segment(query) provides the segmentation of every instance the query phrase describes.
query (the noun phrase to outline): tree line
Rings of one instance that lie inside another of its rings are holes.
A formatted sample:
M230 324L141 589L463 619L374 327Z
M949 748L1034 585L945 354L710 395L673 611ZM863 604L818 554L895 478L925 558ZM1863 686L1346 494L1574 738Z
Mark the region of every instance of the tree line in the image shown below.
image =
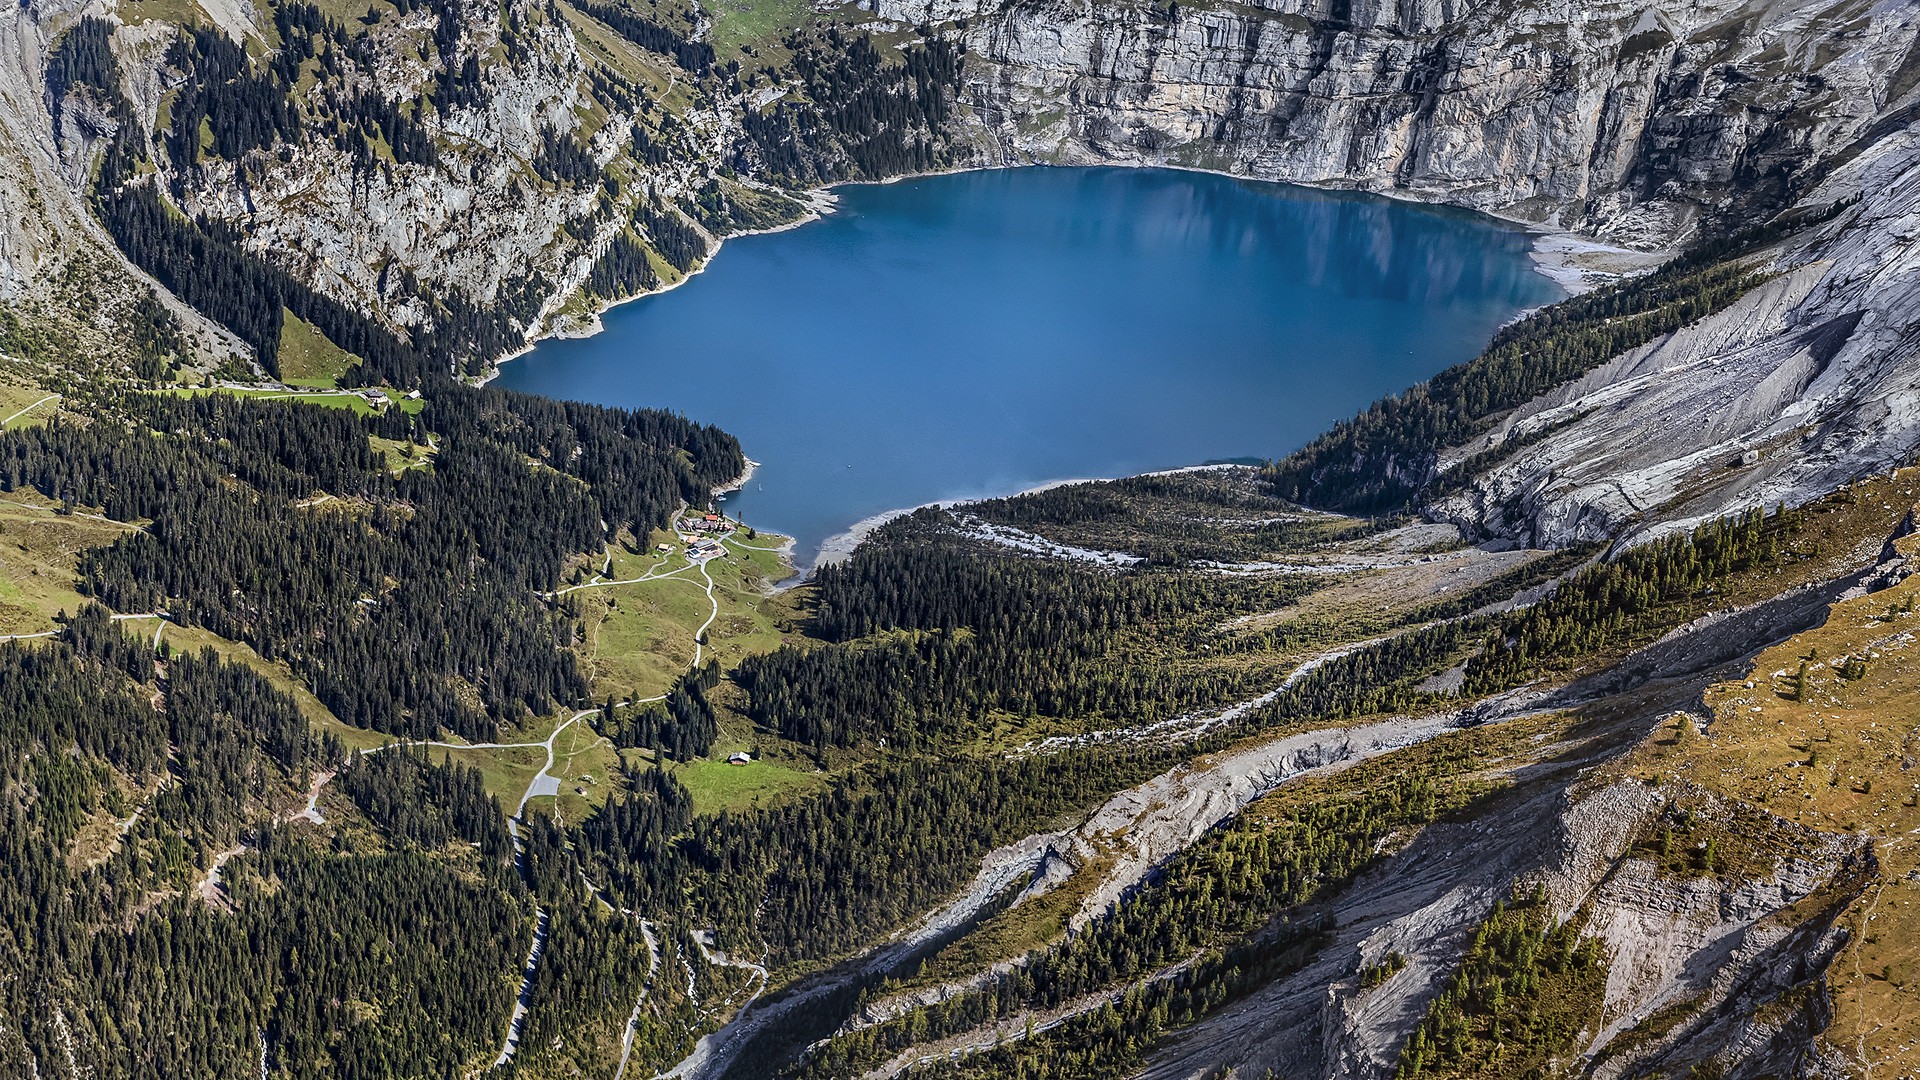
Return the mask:
M175 38L167 54L167 64L181 74L182 84L170 107L171 122L165 141L169 156L181 168L193 167L202 161L202 126L210 132L213 155L228 161L238 161L250 150L300 142L304 130L301 115L289 98L298 67L290 75L285 66L263 65L256 67L243 48L218 28L192 27ZM281 57L289 61L298 53L284 50Z
M1612 561L1600 562L1559 584L1550 596L1508 619L1500 641L1468 662L1464 692L1473 696L1517 685L1571 660L1643 645L1697 613L1697 607L1711 605L1717 586L1733 575L1780 563L1787 555L1786 543L1804 524L1804 511L1776 507L1772 512L1758 508L1624 551Z
M1278 495L1298 503L1358 514L1393 512L1409 507L1436 475L1436 454L1447 447L1462 445L1484 433L1505 413L1621 354L1729 306L1766 278L1736 258L1724 255L1713 259L1679 259L1646 276L1631 278L1545 308L1501 330L1478 356L1398 395L1380 399L1358 416L1340 423L1292 455L1265 468L1266 478Z
M1587 921L1583 913L1561 921L1554 917L1543 884L1524 891L1516 881L1509 896L1496 901L1490 914L1476 929L1460 966L1403 1046L1393 1074L1397 1080L1429 1073L1437 1075L1471 1074L1488 1067L1519 1076L1548 1069L1573 1046L1602 1008L1607 971L1599 937L1582 937Z
M838 955L917 915L972 875L983 853L1027 833L1066 809L1083 807L1169 767L1179 756L1165 749L1092 749L1015 761L972 757L914 758L871 766L842 776L824 793L747 811L694 817L687 793L670 774L654 769L628 773L628 790L591 815L574 833L575 847L588 855L590 872L627 906L660 919L693 910L717 929L721 946L737 955L766 955L767 966Z
M1261 666L1193 665L1170 647L1200 645L1220 619L1278 608L1306 592L1306 581L1290 576L1247 578L1077 567L1067 562L992 555L964 549L942 531L943 511L921 511L889 527L842 566L825 566L817 572L811 626L832 645L806 648L790 645L742 661L733 676L748 693L750 715L788 739L818 748L879 744L912 752L968 740L996 715L1150 723L1194 707L1252 696L1275 676Z
M265 657L290 662L334 713L349 723L418 738L443 730L489 741L502 723L582 700L587 683L570 648L579 627L534 595L555 585L567 554L601 547L609 524L642 533L663 525L686 497L702 498L740 456L731 437L671 415L571 406L520 395L451 387L421 413L442 439L431 468L390 475L367 441L374 434L426 441L427 428L398 409L364 420L344 410L231 398L136 395L126 400L121 423L106 415L85 426L61 422L0 435L0 487L29 487L70 505L100 506L109 517L151 523L81 557L83 589L124 612L167 608L175 620L249 643ZM297 505L321 491L369 501L363 512ZM529 468L528 457L551 459L554 468Z
M1098 550L1130 553L1157 567L1182 567L1194 562L1245 562L1282 552L1308 551L1370 534L1376 523L1301 516L1293 506L1271 495L1264 484L1250 485L1234 473L1196 471L1062 485L1040 491L968 504L966 512L984 520L1041 534L1057 541Z
M480 770L450 760L449 754L435 765L426 746L401 744L374 754L354 753L336 774L333 783L358 806L362 813L387 835L430 849L439 849L455 839L475 845L485 859L499 861L511 857L512 846L504 812L497 798L486 793Z
M1034 1011L1049 1010L1103 991L1112 993L1111 1000L1046 1032L947 1063L911 1070L913 1076L1091 1078L1126 1074L1141 1064L1143 1051L1165 1030L1189 1024L1310 960L1331 927L1308 906L1342 890L1357 872L1379 860L1379 839L1461 808L1484 793L1478 785L1435 782L1471 766L1468 752L1432 754L1431 775L1386 777L1349 795L1324 798L1277 815L1250 810L1190 846L1110 913L975 990L949 996L937 1004L913 1007L893 1020L835 1037L787 1072L808 1079L859 1076L911 1047ZM892 987L882 985L869 996L887 997Z
M585 0L574 6L583 13L603 23L623 37L644 49L672 57L678 66L696 76L704 76L716 61L716 55L711 43L690 40L687 36L656 21L639 16L616 4Z
M720 684L719 662L711 660L700 667L682 674L662 700L617 708L610 700L600 712L599 730L620 749L645 748L683 762L706 756L719 733L718 718L706 695Z
M871 179L941 168L953 162L953 151L943 131L958 94L965 48L936 37L904 49L902 63L888 64L867 34L851 35L832 25L793 31L782 44L792 52L792 66L806 99L778 102L768 110L748 110L743 116L743 128L764 170L792 186L855 178Z

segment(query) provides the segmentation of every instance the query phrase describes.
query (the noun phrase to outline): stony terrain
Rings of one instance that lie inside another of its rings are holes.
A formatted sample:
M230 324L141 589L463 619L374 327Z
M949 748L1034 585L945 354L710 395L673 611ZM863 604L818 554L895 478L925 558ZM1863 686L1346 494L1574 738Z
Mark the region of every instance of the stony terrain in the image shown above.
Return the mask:
M1428 506L1418 542L1459 536L1484 547L1457 555L1360 547L1323 556L1327 572L1369 571L1287 615L1245 616L1238 628L1267 630L1311 612L1441 595L1528 561L1514 549L1641 542L1753 506L1810 504L1920 454L1920 15L1907 3L1712 0L1691 6L1516 0L1478 7L1381 1L875 0L835 16L901 43L924 36L963 41L969 50L950 127L956 166L1043 162L1176 165L1472 207L1556 231L1545 243L1574 259L1602 245L1613 273L1783 212L1833 216L1752 256L1768 280L1727 309L1622 355L1508 413L1481 439L1442 454L1442 470L1512 440L1519 449ZM1601 1078L1911 1072L1914 968L1911 832L1912 735L1889 748L1876 727L1914 705L1893 600L1910 599L1911 493L1901 478L1864 486L1845 504L1868 521L1803 577L1757 586L1603 671L1456 710L1287 734L1167 772L989 855L970 886L817 984L790 985L705 1042L684 1073L717 1076L762 1027L959 933L995 904L1071 899L1063 926L1081 932L1197 840L1288 783L1489 725L1510 743L1479 772L1509 786L1480 813L1393 838L1380 861L1328 905L1330 940L1309 962L1156 1046L1146 1077L1387 1076L1495 900L1519 883L1545 887L1555 919L1578 919L1608 958L1604 991L1567 1067ZM579 286L646 199L771 189L745 122L798 90L695 80L568 6L457 4L460 55L486 56L484 100L434 115L437 162L365 166L323 139L229 161L155 165L178 210L240 228L248 248L322 293L402 330L422 324L425 295L463 294L482 306L527 301L515 332L530 339L590 310ZM88 211L89 183L115 120L86 96L47 100L45 58L57 36L87 14L115 19L126 93L151 144L180 77L166 56L178 24L133 2L41 0L0 15L0 310L11 375L65 387L52 355L111 359L149 279L128 265ZM346 63L334 86L406 104L444 70L434 15L420 8L372 23L377 57ZM1021 960L1008 958L868 1002L841 1030L854 1033L992 981ZM1649 846L1678 811L1744 854L1737 866L1686 873ZM238 338L159 290L191 345L196 374L246 360ZM185 6L259 54L272 51L270 14L243 1ZM1872 654L1871 678L1816 670L1817 701L1789 700L1774 681L1823 647L1826 657ZM533 164L548 136L579 140L591 163L576 180L546 179ZM985 1050L1025 1018L903 1054L882 1075L932 1051ZM1043 1028L1106 1004L1099 994L1037 1018ZM631 142L639 120L666 146L650 158ZM1362 974L1397 953L1406 966L1371 986ZM1832 749L1815 784L1817 731ZM718 238L682 209L702 248Z
M1469 491L1436 507L1441 515L1490 532L1552 544L1612 537L1657 523L1669 528L1717 515L1730 506L1801 502L1857 476L1909 460L1920 443L1920 406L1914 391L1920 284L1911 237L1920 207L1913 171L1920 162L1920 137L1904 128L1885 137L1835 169L1804 201L1811 206L1858 198L1858 206L1771 257L1767 269L1779 275L1726 311L1626 355L1516 411L1487 436L1487 446L1554 425L1566 425L1474 482Z
M1041 0L1004 5L961 0L875 0L878 13L909 22L960 20L978 58L968 88L994 160L1178 164L1292 182L1327 183L1470 206L1636 246L1666 246L1718 215L1735 219L1792 201L1822 174L1825 162L1907 103L1916 73L1913 12L1901 4L1759 2L1740 0L1686 6L1519 0L1470 7L1397 1L1151 4Z
M1920 70L1916 22L1905 4L1719 2L1687 8L1520 0L1464 11L1436 4L1037 2L985 6L968 0L875 0L864 28L910 40L916 26L969 47L953 128L960 166L1040 162L1170 164L1464 205L1634 248L1661 249L1826 194L1876 191L1902 168L1905 121ZM490 303L531 288L540 310L524 328L532 334L570 298L641 192L678 196L760 156L743 142L743 118L797 94L698 80L581 15L554 21L525 0L505 11L459 4L459 57L487 56L481 102L425 118L441 160L363 168L324 139L238 163L171 166L183 210L243 224L257 248L312 286L405 327L420 317L394 269ZM76 253L102 250L81 206L92 153L113 122L76 106L55 129L40 75L51 39L86 13L118 19L128 92L146 125L158 123L177 77L167 64L168 22L97 1L21 6L8 15L4 101L13 164L0 274L11 296ZM374 94L403 107L439 74L434 14L421 8L373 24L374 61L344 60L333 90ZM608 207L594 184L547 183L530 168L542 130L583 140L598 167L623 182ZM1868 252L1838 253L1823 305L1790 312L1801 330L1818 311L1897 300L1873 294ZM216 4L204 18L260 52L276 47L266 10ZM628 128L643 113L673 136L669 154L629 161ZM1862 211L1871 237L1897 236L1903 206L1892 197ZM608 75L638 96L606 90Z

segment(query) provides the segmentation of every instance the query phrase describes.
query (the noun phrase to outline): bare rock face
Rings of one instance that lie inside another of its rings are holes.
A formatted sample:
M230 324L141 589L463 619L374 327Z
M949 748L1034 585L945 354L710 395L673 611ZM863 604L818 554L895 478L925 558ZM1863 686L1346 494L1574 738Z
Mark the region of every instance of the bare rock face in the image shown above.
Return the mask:
M1914 96L1916 21L1907 5L1884 3L1841 14L1804 3L1716 0L1693 6L1521 0L1471 7L1433 0L1263 0L1259 4L1168 0L871 0L877 18L963 39L968 47L958 128L975 164L1068 163L1167 164L1453 203L1652 250L1763 215L1808 195L1837 163L1884 140ZM240 224L254 248L317 289L405 328L423 317L397 270L441 293L457 289L478 304L513 303L526 330L566 300L619 227L640 182L670 197L700 184L725 160L743 160L742 115L767 101L755 93L677 103L680 136L668 160L650 162L609 213L593 183L546 183L529 167L545 128L570 137L592 116L592 156L604 166L617 153L630 121L593 90L573 28L536 17L532 0L460 6L457 55L485 57L478 99L426 115L439 162L364 165L323 137L206 165L163 163L163 179L183 210ZM82 12L68 0L44 0L9 16L23 41L5 111L66 182L58 221L76 226L101 119L75 108L53 128L38 99L46 40ZM372 58L348 58L333 90L410 103L448 60L427 43L445 30L418 7L371 28ZM115 37L142 124L153 124L177 76L166 64L169 23L126 24ZM212 19L236 40L262 35L261 13L240 0L209 5ZM59 259L59 242L13 238L11 263L29 249ZM1552 527L1571 536L1602 527L1600 517Z
M36 11L13 4L0 18L0 125L0 253L0 300L13 300L28 292L36 280L62 265L61 253L85 243L89 222L82 204L68 193L68 163L61 160L53 135L53 120L46 101L44 58L49 39ZM85 125L79 115L63 118L78 134ZM85 5L72 4L76 12Z
M1472 6L1414 0L1276 0L1254 4L1131 0L1028 0L1004 5L973 0L872 0L877 14L904 22L966 21L968 89L990 161L1185 165L1274 180L1344 186L1474 207L1635 246L1660 247L1691 235L1707 215L1730 219L1793 201L1828 155L1851 142L1894 105L1918 28L1901 4L1865 8L1844 28L1807 4L1732 0L1690 6L1527 0Z
M1920 231L1920 187L1910 179L1920 163L1920 130L1900 127L1837 167L1803 201L1809 207L1858 198L1858 205L1774 254L1762 267L1776 275L1728 309L1627 354L1515 411L1483 440L1446 454L1442 467L1508 439L1554 430L1431 509L1435 514L1484 533L1551 545L1629 535L1651 536L1701 523L1743 506L1804 503L1863 475L1909 461L1920 448L1920 252L1911 241Z
M1336 937L1308 966L1186 1030L1157 1052L1143 1075L1154 1080L1192 1080L1212 1076L1259 1077L1269 1068L1296 1077L1391 1076L1398 1049L1451 978L1469 936L1514 883L1543 885L1558 918L1580 915L1600 945L1608 975L1600 1014L1578 1040L1579 1065L1604 1080L1648 1074L1677 1075L1712 1058L1723 1076L1791 1075L1808 1033L1824 1026L1817 978L1845 937L1821 918L1797 922L1780 914L1821 887L1840 887L1868 852L1855 838L1819 834L1776 823L1805 850L1746 880L1665 875L1629 849L1638 832L1660 812L1668 797L1633 781L1614 783L1583 793L1542 777L1543 785L1468 823L1431 826L1384 866L1364 876L1330 911ZM1397 951L1407 966L1376 987L1364 987L1356 973Z
M1606 943L1610 961L1601 1029L1590 1038L1584 1056L1596 1080L1688 1070L1714 1057L1738 1075L1763 1075L1780 1069L1785 1044L1804 1046L1795 1027L1808 1018L1798 996L1817 1003L1818 993L1791 993L1825 968L1845 937L1822 919L1796 925L1777 914L1835 879L1865 852L1853 838L1799 833L1784 822L1777 822L1780 833L1809 847L1808 855L1784 860L1768 878L1729 884L1707 877L1680 879L1662 876L1645 860L1627 860L1593 892L1591 929Z
M10 313L50 332L74 360L111 353L124 340L119 321L132 303L148 294L151 280L127 264L87 209L85 194L96 150L117 131L118 121L93 93L79 88L57 103L49 100L46 78L47 53L58 31L85 16L106 13L99 0L37 0L0 11L0 314ZM224 357L245 349L232 334L161 290L156 293L203 356ZM128 28L128 41L138 40L147 28Z
M955 20L970 47L966 88L983 161L1181 165L1467 206L1651 250L1765 219L1781 209L1860 198L1859 206L1773 258L1774 279L1730 310L1629 354L1519 410L1479 445L1458 448L1447 464L1511 438L1554 432L1429 511L1481 534L1546 546L1672 531L1751 505L1800 502L1920 452L1914 245L1920 206L1908 175L1920 158L1911 122L1920 78L1920 21L1906 5L1884 4L1838 13L1806 4L1735 0L1692 6L1517 1L1472 7L1408 0L1268 0L1254 4L1057 0L872 0L880 17L917 24Z
M572 285L600 230L588 228L584 241L562 234L564 225L593 211L593 189L551 188L528 168L545 129L571 138L578 124L583 64L571 32L549 24L527 26L519 49L501 48L501 10L497 5L463 4L461 54L500 52L485 72L482 99L431 119L440 159L436 164L379 162L372 168L320 137L274 153L255 151L239 164L215 160L176 171L183 208L190 214L246 223L251 244L316 289L368 311L384 311L400 325L417 321L395 271L404 268L436 290L458 289L481 303L496 303L537 275L548 283L541 299ZM435 36L434 13L417 9L374 30L376 62L362 69L347 59L338 90L404 102L436 73L420 58L421 43ZM151 55L147 75L161 85L168 79L162 55ZM518 0L509 14L531 24L528 0Z

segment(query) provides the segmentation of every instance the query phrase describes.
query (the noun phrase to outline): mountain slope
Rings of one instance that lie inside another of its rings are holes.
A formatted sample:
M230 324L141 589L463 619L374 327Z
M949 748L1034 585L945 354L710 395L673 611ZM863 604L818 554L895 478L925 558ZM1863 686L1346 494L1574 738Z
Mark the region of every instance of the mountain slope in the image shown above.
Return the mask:
M347 0L255 5L131 0L17 7L0 21L0 350L12 428L0 441L0 617L0 846L14 866L0 922L0 1061L23 1076L860 1076L1805 1076L1906 1067L1910 1047L1908 634L1915 428L1916 34L1909 5L1716 2L1684 9L1613 4L900 3L841 6ZM897 520L795 595L767 596L778 544L737 529L710 561L682 544L680 516L746 467L737 442L678 416L563 404L461 384L541 334L588 325L596 306L682 279L727 235L798 219L819 183L1030 160L1182 165L1442 201L1568 230L1560 249L1659 269L1518 322L1473 363L1380 405L1276 463L1081 485ZM385 388L270 402L285 383ZM1061 544L1112 554L1098 564L1032 554Z

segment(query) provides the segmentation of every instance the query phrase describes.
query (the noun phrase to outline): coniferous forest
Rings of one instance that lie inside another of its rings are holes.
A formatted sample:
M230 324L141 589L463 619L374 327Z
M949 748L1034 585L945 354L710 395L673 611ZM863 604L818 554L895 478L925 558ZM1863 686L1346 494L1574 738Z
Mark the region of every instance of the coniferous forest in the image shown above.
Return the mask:
M1009 876L977 911L884 971L857 963L962 891L996 849L1041 834L1069 837L1107 798L1282 734L1458 711L1485 697L1585 675L1724 602L1730 583L1790 568L1804 511L1752 511L1618 552L1593 545L1515 559L1468 586L1413 596L1334 593L1368 578L1334 556L1380 540L1410 514L1521 448L1513 439L1441 472L1440 452L1482 438L1519 404L1731 304L1766 279L1751 256L1787 227L1762 226L1517 321L1480 354L1256 470L1090 483L895 518L781 604L742 572L742 589L773 609L750 649L721 652L701 623L650 697L600 693L606 611L567 587L622 554L660 560L653 535L742 475L749 462L733 435L672 412L566 403L472 384L543 318L556 286L538 275L507 278L489 300L383 271L381 309L328 292L230 219L185 213L187 181L302 145L332 145L355 180L451 155L437 120L490 101L465 8L448 0L396 0L392 14L433 30L418 88L388 97L346 77L382 65L381 6L353 19L304 3L271 4L272 49L199 25L165 38L166 123L142 133L108 19L81 17L53 43L46 73L49 115L81 103L104 115L89 205L122 253L160 285L134 306L140 382L80 387L61 416L0 431L0 488L22 509L112 530L65 562L82 603L50 631L0 645L0 1074L300 1078L655 1076L756 995L800 1004L738 1052L732 1077L855 1077L1022 1013L1061 1021L952 1059L898 1062L904 1076L1088 1078L1131 1075L1161 1040L1313 961L1339 931L1327 907L1419 831L1499 805L1507 785L1478 779L1488 757L1518 752L1495 730L1453 730L1387 768L1355 764L1343 787L1269 784L1157 860L1094 917L1032 934L946 991L859 1025L847 1019L919 978L931 956L1013 911L1032 877ZM562 228L597 241L568 278L591 301L615 301L693 272L722 237L805 214L783 190L952 167L966 47L926 26L903 44L821 20L783 34L781 91L745 112L727 164L670 189L605 168L605 152L663 167L703 134L663 110L653 88L592 68L585 84L626 111L599 140L544 118L529 127L526 184L589 208ZM1472 1075L1508 1047L1541 1077L1563 1063L1608 972L1577 917L1555 921L1543 890L1512 889L1478 920L1394 1060L1395 1076ZM539 31L584 21L659 62L672 90L699 96L756 85L698 9L595 1L500 9L499 55L520 60ZM338 383L392 391L355 410L158 383L192 350L164 292L232 331L257 376L277 380L303 325L353 358ZM604 794L569 818L537 791L568 727L617 761ZM981 539L980 522L1110 554L1099 561L1030 554ZM1350 976L1371 991L1409 965L1397 951ZM166 628L216 644L176 650Z
M1175 660L1228 642L1221 620L1296 603L1313 586L1287 577L1240 578L1144 564L1124 571L1014 558L976 545L931 511L898 521L814 587L807 644L687 672L660 703L598 705L591 721L614 745L652 751L657 765L626 770L605 805L579 821L509 816L477 771L420 746L361 753L314 735L294 701L245 668L124 636L99 605L76 614L51 645L0 645L11 798L0 834L14 865L35 869L8 882L12 948L27 972L0 1007L25 1020L0 1050L36 1061L74 1037L103 1072L163 1075L253 1075L263 1045L270 1075L430 1075L493 1052L534 933L542 942L525 1030L572 1062L633 1042L654 1062L684 1054L704 1015L678 990L631 1012L664 956L711 983L694 930L773 969L805 968L843 955L934 906L971 876L983 853L1245 735L1447 704L1419 681L1463 661L1470 693L1502 690L1558 664L1655 637L1727 577L1777 564L1801 518L1781 512L1722 522L1577 572L1540 605L1465 618L1460 604L1421 608L1432 623L1337 656L1199 740L1002 756L968 749L1001 723L1099 727L1242 701L1278 685L1284 669L1247 664L1225 647L1214 665ZM479 389L378 415L220 396L123 395L92 425L55 424L0 434L0 482L140 526L82 559L81 583L120 611L159 610L289 664L342 721L402 736L491 739L503 724L587 704L564 606L544 602L565 553L595 549L609 520L655 526L740 460L731 439L676 417L571 406ZM1212 832L1106 921L981 990L833 1043L803 1064L808 1075L852 1075L909 1044L1129 982L1197 949L1214 958L1039 1039L965 1064L963 1076L1047 1065L1060 1075L1100 1076L1133 1067L1144 1044L1304 962L1325 929L1304 914L1255 939L1248 933L1329 893L1377 855L1380 836L1458 809L1481 789L1430 785L1475 755L1432 758L1439 771ZM729 692L764 730L814 754L868 754L820 792L735 811L703 814L670 767L708 754ZM290 820L324 773L364 821L319 850ZM388 471L369 437L433 443L432 467ZM180 970L200 972L218 992L186 999L167 990ZM101 814L130 823L120 840L97 850ZM144 1035L157 1023L192 1033L158 1047ZM324 492L357 508L299 505ZM657 489L633 472L660 461Z

